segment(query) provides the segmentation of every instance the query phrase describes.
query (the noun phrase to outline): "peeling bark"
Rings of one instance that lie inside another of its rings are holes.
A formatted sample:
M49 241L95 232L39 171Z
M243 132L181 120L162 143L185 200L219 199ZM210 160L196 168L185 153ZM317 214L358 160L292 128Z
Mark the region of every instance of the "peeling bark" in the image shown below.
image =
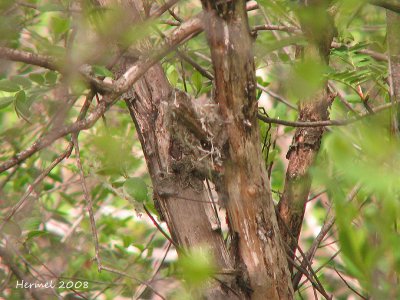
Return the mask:
M294 258L301 229L308 197L311 185L311 179L309 170L313 163L319 150L322 136L324 132L324 127L313 127L309 128L298 128L295 132L292 143L286 156L289 162L286 174L284 190L278 206L280 228L284 242L288 244L290 248L288 255L292 258ZM329 64L329 50L334 34L333 22L331 17L327 12L324 1L314 0L309 3L315 11L315 13L324 14L326 22L322 28L318 28L310 22L313 20L301 20L302 29L308 40L308 45L303 48L303 59L308 60L319 61L321 65ZM328 109L333 98L328 94L327 82L324 82L319 90L307 99L304 99L299 105L299 121L307 122L329 120L329 114ZM293 267L290 263L290 270L293 271Z
M242 272L241 283L251 299L292 299L293 295L287 263L269 187L269 183L261 153L259 127L258 129L254 56L252 52L252 39L249 32L247 17L245 9L245 1L207 1L202 1L206 20L205 24L208 41L210 46L215 77L214 87L215 99L219 106L227 137L227 142L224 148L223 176L219 188L226 193L225 201L232 238L237 246L231 248L236 258L236 265Z
M170 86L160 65L158 64L148 70L143 77L135 83L131 92L133 97L126 98L126 103L136 127L145 156L146 161L153 185L155 202L161 217L167 224L170 233L175 242L184 249L191 249L202 246L206 246L214 260L219 271L232 270L233 266L226 248L220 231L215 229L208 215L210 204L201 178L196 177L191 168L172 168L177 162L184 161L185 156L178 142L173 137L167 115L168 105L173 103L175 95L182 96L183 92L177 94ZM218 282L214 281L206 294L209 299L218 299L222 297L229 297L233 299L238 297L229 290L224 290ZM228 285L231 285L229 277L222 280Z
M205 247L213 259L217 270L221 274L234 273L232 260L226 247L219 227L215 227L215 220L209 217L212 207L203 183L204 178L196 173L185 150L180 141L174 134L173 121L171 111L177 101L185 102L190 100L185 93L174 90L170 85L160 64L158 62L148 69L140 79L135 82L123 96L137 131L153 186L155 204L162 220L166 222L172 238L183 251L199 247ZM236 283L235 276L229 275L216 275L218 280L211 279L207 284L203 295L207 299L245 299ZM135 64L138 58L123 54L114 67L114 73L117 79ZM140 0L127 0L120 5L128 6L134 20L141 20L139 11L143 8ZM139 47L142 52L151 49L151 45L144 41ZM185 254L179 250L179 255Z

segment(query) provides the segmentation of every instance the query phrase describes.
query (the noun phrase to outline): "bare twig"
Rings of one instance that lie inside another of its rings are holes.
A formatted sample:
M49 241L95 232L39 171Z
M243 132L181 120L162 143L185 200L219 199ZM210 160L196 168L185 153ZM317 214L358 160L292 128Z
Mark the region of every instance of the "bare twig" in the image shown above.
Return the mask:
M61 161L70 156L72 152L73 148L73 144L74 143L70 142L67 147L65 151L50 164L35 180L28 188L26 192L19 202L11 208L7 216L1 224L0 226L0 230L2 229L6 222L8 222L19 209L25 202L36 187ZM79 116L77 117L77 121L82 121L88 110L94 94L91 91L87 96L83 106L82 107ZM78 132L73 135L78 136Z
M328 80L328 86L332 92L336 93L338 97L339 101L340 101L353 113L357 115L358 115L358 113L345 98L343 91L341 91L333 82L329 82Z
M173 6L180 1L178 0L170 0L156 9L156 10L151 13L151 17L154 18L158 17L165 13L166 11L170 10L172 6Z
M160 232L176 249L178 251L181 249L177 243L172 240L172 239L163 229L158 223L152 215L151 213L146 206L147 205L143 205L143 207L146 213L156 227Z
M312 260L315 254L318 247L326 235L330 230L335 222L335 217L333 213L332 206L330 206L328 210L326 218L322 227L320 231L310 248L307 252L305 256L307 259L303 259L302 265L307 264L311 260ZM361 187L358 183L350 192L347 197L347 201L351 201L357 194ZM293 286L296 291L297 288L301 278L301 274L297 273L293 279Z
M149 284L148 283L141 280L126 273L106 266L101 266L101 270L104 270L118 275L126 277L132 279L137 282L144 285L153 291L156 295L160 297L161 299L166 300L164 296L163 296L158 292Z
M316 289L323 295L325 299L330 300L331 298L323 289L319 284L314 281L312 277L307 270L302 267L295 262L292 257L288 256L287 257L288 261L300 272L304 275L305 275L312 285L312 287ZM289 251L291 251L291 249L289 250L288 244L287 246ZM318 299L318 297L314 298L317 299Z
M136 257L132 264L128 264L124 269L124 271L128 270L130 266L135 264L140 258L144 252L144 251L148 249L148 248L152 242L155 236L158 231L159 230L155 229L148 240L144 248L140 250L140 254ZM120 275L110 283L108 283L108 285L97 293L92 299L93 300L97 299L98 297L104 293L107 289L111 287L111 285L117 284L116 282L122 278L124 277L121 275Z
M388 56L384 54L367 49L360 49L356 51L358 53L365 54L370 56L376 60L379 61L388 61ZM348 45L335 42L332 42L331 47L334 48L346 47L347 49L351 49L351 46L348 46Z
M345 284L347 287L361 298L365 300L369 299L368 298L364 296L360 293L348 283L344 277L340 274L334 266L333 268L334 270L340 278Z
M42 172L28 188L23 197L11 208L1 224L0 225L0 231L1 231L5 224L9 221L25 202L33 191L48 174L63 160L71 154L73 148L73 144L71 143L70 142L66 150L59 156Z
M296 106L292 104L286 99L280 95L272 91L267 89L261 85L262 84L257 83L257 88L266 93L270 96L294 110L298 110Z
M2 260L10 269L15 276L20 280L22 280L26 282L30 282L31 281L20 269L14 262L12 258L12 254L5 248L4 247L0 247L0 255L2 259ZM43 299L43 296L41 292L36 289L27 289L28 293L32 296L33 299L38 300Z
M311 262L310 261L299 245L296 237L292 233L289 228L280 215L276 207L276 214L282 225L286 230L288 234L295 244L297 249L300 253L303 258L303 260L300 266L296 265L292 257L295 257L295 253L288 244L289 243L284 242L285 246L288 248L288 252L293 256L287 255L287 258L290 263L310 280L310 281L325 298L329 300L331 297L327 293L324 288L315 272L312 268ZM310 272L310 276L315 279L315 283L308 277L308 273L305 269L307 266ZM300 271L305 270L305 272Z
M257 118L267 123L276 124L294 127L314 127L337 126L343 126L348 125L355 122L372 115L369 113L361 114L358 116L344 120L335 120L313 121L308 122L300 121L290 121L278 119L270 118L259 113ZM396 104L388 103L379 106L373 109L373 113L375 114L384 110L391 108Z
M12 169L14 170L11 170L7 176L0 184L0 196L3 191L4 186L5 186L16 172L18 168L18 166L17 166Z
M151 283L160 270L162 265L164 262L172 244L168 241L167 242L166 249L162 258L157 261L153 268L154 268L154 270L150 278L147 282ZM134 297L136 300L140 299L141 295L142 295L146 288L146 285L142 284L141 285L137 290Z
M260 31L264 30L271 31L275 30L276 31L281 31L291 33L301 33L301 30L297 29L299 28L289 26L281 25L265 24L263 25L258 25L254 26L252 30L256 32L256 31Z
M93 205L91 197L87 187L86 181L84 175L80 155L80 153L77 135L73 135L72 140L75 150L76 160L79 171L81 183L83 191L90 220L92 235L95 246L95 256L97 263L99 273L101 270L101 263L99 247L96 225L93 213Z
M29 251L28 247L25 245L24 245L26 250L30 253L30 257L31 256L45 268L49 273L50 274L56 279L60 279L60 277L55 274L47 265L34 254L33 255L32 251ZM73 288L67 288L69 289L75 294L81 298L84 299L88 299L78 291Z

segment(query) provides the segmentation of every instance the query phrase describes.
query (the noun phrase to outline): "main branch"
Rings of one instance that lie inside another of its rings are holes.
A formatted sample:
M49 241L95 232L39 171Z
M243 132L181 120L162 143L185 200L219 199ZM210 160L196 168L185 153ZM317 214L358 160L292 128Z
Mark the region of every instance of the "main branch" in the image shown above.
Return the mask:
M211 51L214 73L214 84L215 100L219 105L221 114L225 124L225 129L228 140L225 148L222 179L220 190L225 192L225 201L232 238L237 240L237 248L232 249L236 256L236 264L242 273L241 279L250 299L292 299L293 295L284 249L282 244L269 188L269 184L260 149L260 135L257 120L256 84L255 75L254 56L252 50L252 39L250 35L245 5L245 1L218 2L202 0L206 17L205 28Z

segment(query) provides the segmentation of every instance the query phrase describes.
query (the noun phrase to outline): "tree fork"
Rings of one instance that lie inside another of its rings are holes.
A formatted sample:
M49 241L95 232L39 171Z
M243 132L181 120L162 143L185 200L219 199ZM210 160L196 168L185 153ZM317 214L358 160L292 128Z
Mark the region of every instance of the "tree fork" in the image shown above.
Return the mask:
M206 247L215 264L219 275L207 283L203 295L208 299L246 299L236 283L235 276L232 276L233 266L231 257L227 249L220 230L215 230L210 219L209 211L212 209L202 180L190 173L185 175L185 170L172 170L173 164L186 158L178 141L174 138L172 125L169 112L177 96L183 102L190 100L186 94L173 89L167 79L160 63L156 63L146 71L142 77L134 83L131 87L123 96L135 125L153 185L154 195L154 201L161 218L166 222L172 238L176 244L184 250L188 250L200 247ZM122 56L114 67L114 72L117 78L123 74L136 63L135 58ZM142 7L141 0L127 0L123 5L128 5L135 20L139 19L139 11ZM145 42L140 46L144 49L151 49L151 45ZM196 183L195 187L186 183Z

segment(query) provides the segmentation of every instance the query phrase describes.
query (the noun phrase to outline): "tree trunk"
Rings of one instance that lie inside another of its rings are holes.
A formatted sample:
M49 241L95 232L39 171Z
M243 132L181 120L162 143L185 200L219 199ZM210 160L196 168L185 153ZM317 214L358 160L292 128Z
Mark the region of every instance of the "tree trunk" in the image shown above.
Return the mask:
M280 227L283 239L290 247L288 254L294 260L308 197L311 185L311 179L309 174L309 170L312 165L319 150L322 137L324 131L324 127L303 128L299 127L295 132L292 143L286 156L289 162L286 174L284 190L280 201L278 207L280 222ZM312 20L300 18L303 31L308 41L302 52L303 60L308 61L319 62L322 66L329 63L329 55L330 47L334 34L333 22L331 16L328 14L325 0L314 0L307 2L309 6L302 9L311 9L314 14L319 18L323 18L324 22L322 28L314 24ZM320 89L299 103L299 121L318 121L327 120L329 117L328 109L332 100L328 93L327 83L323 82ZM293 269L293 265L289 263L291 272Z
M245 1L234 1L229 4L223 4L225 16L221 18L216 15L217 9L204 2L207 28L215 73L215 99L209 99L202 105L201 99L192 100L184 93L173 89L168 82L160 64L153 65L133 86L124 97L137 130L153 185L155 203L161 217L167 224L172 237L179 248L186 250L206 245L214 260L219 273L231 275L218 276L218 280L210 280L204 296L209 299L293 299L293 292L284 249L280 236L266 172L261 153L255 92L256 84L253 56L245 6ZM228 251L221 233L210 212L212 208L202 182L207 177L214 181L226 206L231 234L231 245ZM135 63L136 58L124 56L115 67L117 77ZM127 0L134 10L142 7L140 1ZM144 42L140 47L143 52L151 48ZM211 159L203 160L204 151L209 151ZM204 107L212 107L207 111L203 112ZM201 122L204 117L207 125Z
M205 28L211 51L214 73L214 95L224 122L227 139L223 155L225 155L220 190L225 192L225 204L232 236L237 239L237 248L235 252L236 265L245 275L242 279L247 288L250 299L293 299L293 294L285 254L278 227L266 172L261 153L260 144L260 137L257 116L256 88L254 58L252 50L252 39L250 35L245 7L245 1L238 1L222 2L218 4L214 1L202 1L206 17Z
M174 103L180 102L185 103L190 102L190 98L184 93L173 89L170 85L160 64L156 64L147 71L123 96L137 131L145 157L148 170L152 180L154 195L154 201L161 220L166 222L173 241L178 247L178 255L184 255L183 251L205 246L211 256L220 275L216 275L218 280L210 280L203 295L208 299L244 299L245 297L236 282L233 270L233 262L228 251L219 227L213 214L213 208L203 184L204 177L198 175L191 162L199 159L187 153L179 138L175 136L176 126L172 117L171 111L175 108ZM121 76L134 64L137 58L123 55L114 67L116 77ZM143 9L141 1L135 0L128 0L124 5L128 6L135 20L139 20L140 16L139 11ZM143 42L140 46L142 52L151 49L150 43Z
M184 154L178 140L174 139L170 132L167 108L173 102L175 96L181 97L185 94L175 92L169 84L160 65L155 65L134 86L134 97L125 100L136 126L142 146L153 185L155 202L161 217L166 223L173 239L179 246L185 249L192 249L198 247L207 246L219 272L234 269L223 239L221 233L210 218L208 211L212 208L203 185L203 181L195 175L190 167L174 168L173 165L180 162L186 163ZM206 293L209 299L219 299L228 296L234 300L236 296L230 290L224 291L216 280ZM226 285L232 285L225 277ZM240 291L236 292L240 295Z

